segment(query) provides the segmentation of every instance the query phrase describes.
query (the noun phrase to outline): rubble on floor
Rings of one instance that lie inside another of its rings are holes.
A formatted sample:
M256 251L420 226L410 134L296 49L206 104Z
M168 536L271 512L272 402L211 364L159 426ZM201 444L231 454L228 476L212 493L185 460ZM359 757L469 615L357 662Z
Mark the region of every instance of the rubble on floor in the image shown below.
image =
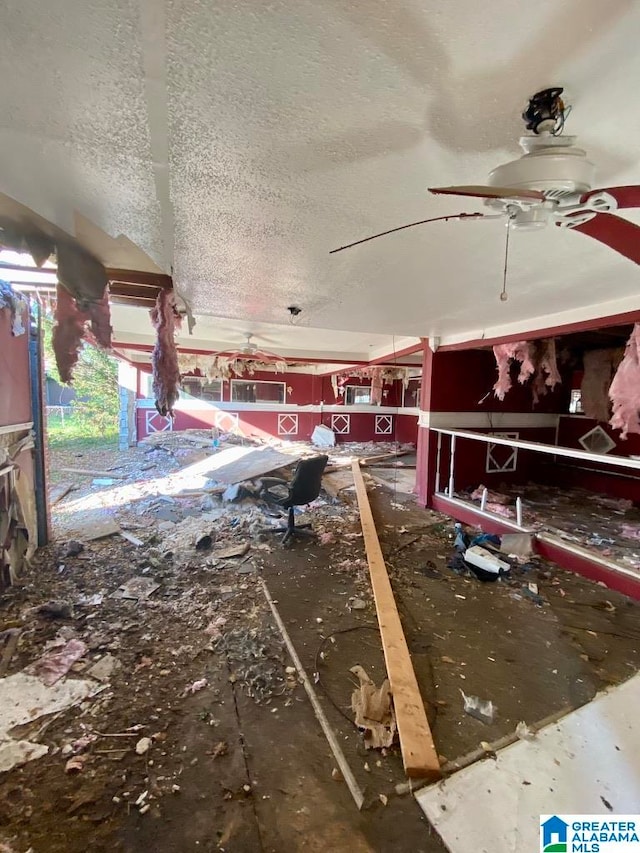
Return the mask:
M530 531L551 533L568 542L572 542L593 550L599 555L616 562L625 567L640 570L640 507L627 499L616 499L577 488L565 488L529 483L525 485L513 486L502 485L498 492L490 491L484 508L490 512L512 518L516 515L515 507L516 499L521 498L523 525ZM456 497L463 500L471 500L480 505L484 488L481 484L474 490L456 492Z
M0 784L0 841L17 850L81 851L90 842L96 850L115 849L115 840L130 832L134 849L157 849L159 831L170 849L233 847L242 832L257 822L274 833L267 849L278 849L277 836L329 801L332 817L323 812L322 824L333 825L336 814L356 814L343 781L332 779L332 760L263 595L260 577L268 577L269 588L363 791L390 817L375 816L379 826L411 825L411 804L394 793L404 776L388 708L382 701L380 751L368 753L349 710L354 684L350 669L361 666L368 693L386 699L385 672L358 512L346 487L335 498L326 491L299 515L312 523L318 538L284 549L265 531L281 522L250 486L236 501L224 501L218 482L186 476L195 452L213 456L241 440L232 438L213 449L209 430L176 434L118 454L95 455L95 468L124 476L113 486L94 486L88 476L53 507L56 541L38 553L22 581L0 598L0 629L20 631L8 671L0 683ZM521 719L531 724L567 701L586 702L601 685L623 680L638 668L638 608L622 596L565 573L528 554L525 543L498 557L511 567L496 583L482 584L466 569L461 575L446 568L456 540L452 522L370 482L381 543L442 763L513 730ZM341 471L352 457L394 452L394 445L341 445L331 449L330 464ZM465 714L460 687L468 699L488 700L500 710L490 722ZM71 531L110 518L118 528L101 538L79 537ZM20 717L4 705L10 683ZM627 509L619 518L634 531L633 514ZM87 467L87 460L65 458L70 467ZM237 848L259 849L255 840ZM293 849L290 837L279 849ZM122 537L129 532L140 546ZM520 696L513 684L524 681Z

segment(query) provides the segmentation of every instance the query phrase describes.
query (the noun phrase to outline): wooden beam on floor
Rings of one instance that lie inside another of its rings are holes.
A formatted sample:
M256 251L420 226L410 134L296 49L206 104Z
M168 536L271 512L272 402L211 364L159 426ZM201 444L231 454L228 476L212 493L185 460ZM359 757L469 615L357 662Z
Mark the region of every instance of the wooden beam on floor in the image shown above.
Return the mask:
M404 767L407 776L437 779L441 777L440 764L412 663L378 537L362 473L358 461L354 459L352 467L372 587L378 618L386 666L392 692Z
M401 451L396 451L379 454L366 457L362 457L359 461L362 466L364 467L397 458L408 455L414 452L414 450L399 450Z

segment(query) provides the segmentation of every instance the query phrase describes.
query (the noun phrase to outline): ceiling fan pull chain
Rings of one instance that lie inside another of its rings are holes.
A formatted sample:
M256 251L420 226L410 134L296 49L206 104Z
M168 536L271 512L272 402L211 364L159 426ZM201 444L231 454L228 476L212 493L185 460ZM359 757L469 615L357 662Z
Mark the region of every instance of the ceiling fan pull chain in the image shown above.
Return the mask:
M505 250L503 276L503 286L500 295L500 300L504 302L508 301L507 286L508 258L509 242L511 227L511 216L508 217L506 224L506 233Z

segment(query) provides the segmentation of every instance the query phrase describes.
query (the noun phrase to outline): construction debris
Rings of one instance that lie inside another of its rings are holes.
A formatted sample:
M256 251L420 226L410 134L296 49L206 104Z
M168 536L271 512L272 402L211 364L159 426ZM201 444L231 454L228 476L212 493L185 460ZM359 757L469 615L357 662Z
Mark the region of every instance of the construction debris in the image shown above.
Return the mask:
M495 708L491 700L483 700L476 696L467 695L460 689L464 704L464 712L486 724L492 723L494 718Z
M352 692L351 706L355 719L355 723L359 730L363 733L365 748L370 749L390 748L393 743L397 729L389 681L385 678L380 687L376 686L361 666L356 665L349 671L358 678L360 685Z
M120 665L117 659L112 654L107 653L94 664L86 671L87 675L101 682L108 682L112 675L116 667Z
M213 641L212 645L215 650L224 653L237 681L241 683L247 694L257 703L267 703L275 696L282 695L286 687L283 674L282 643L277 631L270 625L266 625L262 628L244 629L235 629L226 633Z
M311 439L312 444L317 447L334 447L336 444L335 432L325 425L320 424L315 427L312 434Z
M72 665L86 653L87 647L85 643L78 639L71 639L56 650L48 652L35 662L26 670L29 674L36 675L46 686L51 687L63 677L68 672Z
M13 739L10 734L11 730L20 725L32 722L41 717L58 713L76 705L95 694L101 688L88 681L73 679L66 679L48 687L36 676L21 672L0 680L0 772L5 771L48 754L49 746Z
M131 579L119 587L116 591L111 594L111 598L116 598L138 600L145 600L159 588L159 584L147 577L139 576Z

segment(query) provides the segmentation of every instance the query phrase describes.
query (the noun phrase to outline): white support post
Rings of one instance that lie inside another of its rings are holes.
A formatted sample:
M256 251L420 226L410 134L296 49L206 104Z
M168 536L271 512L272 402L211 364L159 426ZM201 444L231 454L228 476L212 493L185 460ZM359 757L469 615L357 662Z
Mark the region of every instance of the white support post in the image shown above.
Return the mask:
M451 436L450 455L449 484L448 482L448 494L449 498L453 498L454 490L454 477L455 455L456 437L453 433Z
M519 495L516 499L516 522L519 527L522 527L522 501Z
M486 508L486 505L488 497L488 489L484 487L483 492L481 498L481 502L480 509L484 512Z
M441 456L442 438L442 434L438 432L437 449L436 467L435 478L435 493L439 495L440 489L440 476Z

